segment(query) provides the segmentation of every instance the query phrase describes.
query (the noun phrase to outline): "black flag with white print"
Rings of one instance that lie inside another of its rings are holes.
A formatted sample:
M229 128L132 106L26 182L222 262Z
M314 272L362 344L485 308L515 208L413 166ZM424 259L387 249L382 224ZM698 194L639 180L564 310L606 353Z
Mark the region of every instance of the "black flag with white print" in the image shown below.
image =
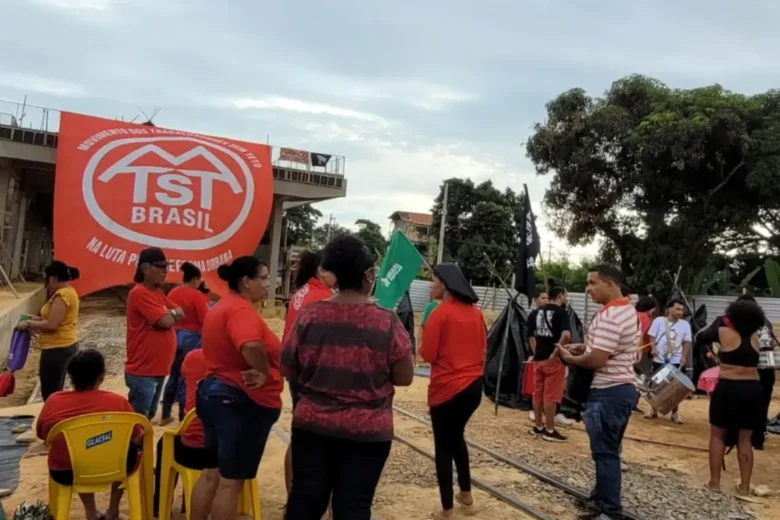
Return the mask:
M311 165L314 167L323 167L327 166L327 165L330 160L332 156L330 155L318 153L311 153Z
M518 252L515 269L515 290L525 295L528 299L529 305L536 294L535 265L535 261L540 251L540 241L528 193L527 186L524 186L525 192L525 198L522 218L521 223L521 236L518 242Z

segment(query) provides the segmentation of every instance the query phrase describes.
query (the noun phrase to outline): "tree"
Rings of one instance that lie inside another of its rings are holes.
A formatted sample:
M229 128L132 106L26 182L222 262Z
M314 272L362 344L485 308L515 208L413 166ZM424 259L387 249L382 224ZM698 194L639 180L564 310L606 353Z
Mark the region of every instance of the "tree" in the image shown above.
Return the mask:
M569 293L584 293L586 288L588 271L593 262L585 261L575 264L570 263L567 259L557 261L547 262L541 267L536 269L535 274L537 282L537 286L546 287L548 279L553 279L555 284L563 286Z
M569 90L547 104L547 122L537 125L527 143L527 153L539 174L553 176L543 203L553 230L571 244L585 244L597 237L603 238L602 257L620 264L634 289L670 284L666 271L675 272L682 265L682 280L714 263L716 254L736 249L754 252L761 247L780 252L780 152L780 90L748 97L727 91L718 85L690 90L675 90L651 78L636 75L617 80L602 98L593 98L580 89Z
M285 210L283 225L285 227L287 235L286 241L288 245L303 246L308 246L312 243L314 236L314 230L318 219L322 217L322 213L308 203Z
M358 219L355 224L360 228L356 234L365 244L374 255L377 258L384 256L388 245L388 242L383 234L379 225L371 221L364 219Z
M473 284L486 284L490 282L490 269L484 256L485 252L495 264L498 274L504 278L510 278L514 263L522 213L523 198L509 188L503 192L494 187L490 180L475 186L472 180L452 178L444 182L449 185L447 215L445 226L444 249L443 260L457 262L467 277ZM439 229L441 222L444 184L442 184L439 196L434 200L432 229Z
M312 247L315 249L322 249L331 238L342 235L351 234L350 230L341 226L334 222L335 223L327 223L317 227L314 229L313 234Z

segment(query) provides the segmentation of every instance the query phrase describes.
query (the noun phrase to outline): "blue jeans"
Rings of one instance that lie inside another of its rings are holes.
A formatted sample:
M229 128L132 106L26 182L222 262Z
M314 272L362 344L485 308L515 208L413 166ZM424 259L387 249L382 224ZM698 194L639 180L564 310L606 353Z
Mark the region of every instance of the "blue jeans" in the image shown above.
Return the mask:
M636 400L636 389L631 383L603 389L592 389L589 394L584 413L584 420L596 471L596 483L590 497L602 513L618 519L622 514L621 495L621 471L620 450L623 437Z
M241 389L224 383L212 375L199 382L196 408L204 430L204 449L216 451L218 468L221 478L233 480L247 480L256 476L271 428L280 416L280 409L270 408L257 404Z
M183 379L181 376L181 367L185 357L191 351L201 347L201 336L199 333L186 330L176 330L177 346L175 358L171 367L170 374L164 388L162 398L162 418L167 419L171 417L173 404L178 402L179 408L179 420L182 421L185 415L184 411L186 398L186 391Z
M145 416L151 420L156 415L158 404L163 387L165 377L143 376L136 376L125 372L125 381L129 391L128 399L135 412Z

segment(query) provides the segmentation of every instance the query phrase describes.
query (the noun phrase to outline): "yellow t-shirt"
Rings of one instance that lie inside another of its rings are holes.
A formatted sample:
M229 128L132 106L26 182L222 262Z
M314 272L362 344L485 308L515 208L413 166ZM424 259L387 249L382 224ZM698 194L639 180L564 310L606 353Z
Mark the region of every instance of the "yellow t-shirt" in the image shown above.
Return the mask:
M74 344L78 341L77 329L79 309L79 298L75 289L69 286L57 290L41 309L41 317L48 320L52 302L57 296L66 304L66 309L65 314L56 331L50 332L40 332L38 335L38 344L41 349L46 349L68 347Z

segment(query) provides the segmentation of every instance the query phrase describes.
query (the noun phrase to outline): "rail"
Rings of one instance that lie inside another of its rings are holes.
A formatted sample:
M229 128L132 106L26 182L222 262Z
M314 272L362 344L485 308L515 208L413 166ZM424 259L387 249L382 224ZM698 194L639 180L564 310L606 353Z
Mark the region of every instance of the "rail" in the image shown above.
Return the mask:
M472 441L466 440L466 444L470 447L480 451L500 462L536 478L541 481L558 489L571 496L583 501L589 500L589 494L585 491L566 482L514 459L505 456L492 449ZM393 406L394 411L420 423L431 426L431 422L424 418L397 406ZM644 520L640 516L630 511L623 512L625 520Z

